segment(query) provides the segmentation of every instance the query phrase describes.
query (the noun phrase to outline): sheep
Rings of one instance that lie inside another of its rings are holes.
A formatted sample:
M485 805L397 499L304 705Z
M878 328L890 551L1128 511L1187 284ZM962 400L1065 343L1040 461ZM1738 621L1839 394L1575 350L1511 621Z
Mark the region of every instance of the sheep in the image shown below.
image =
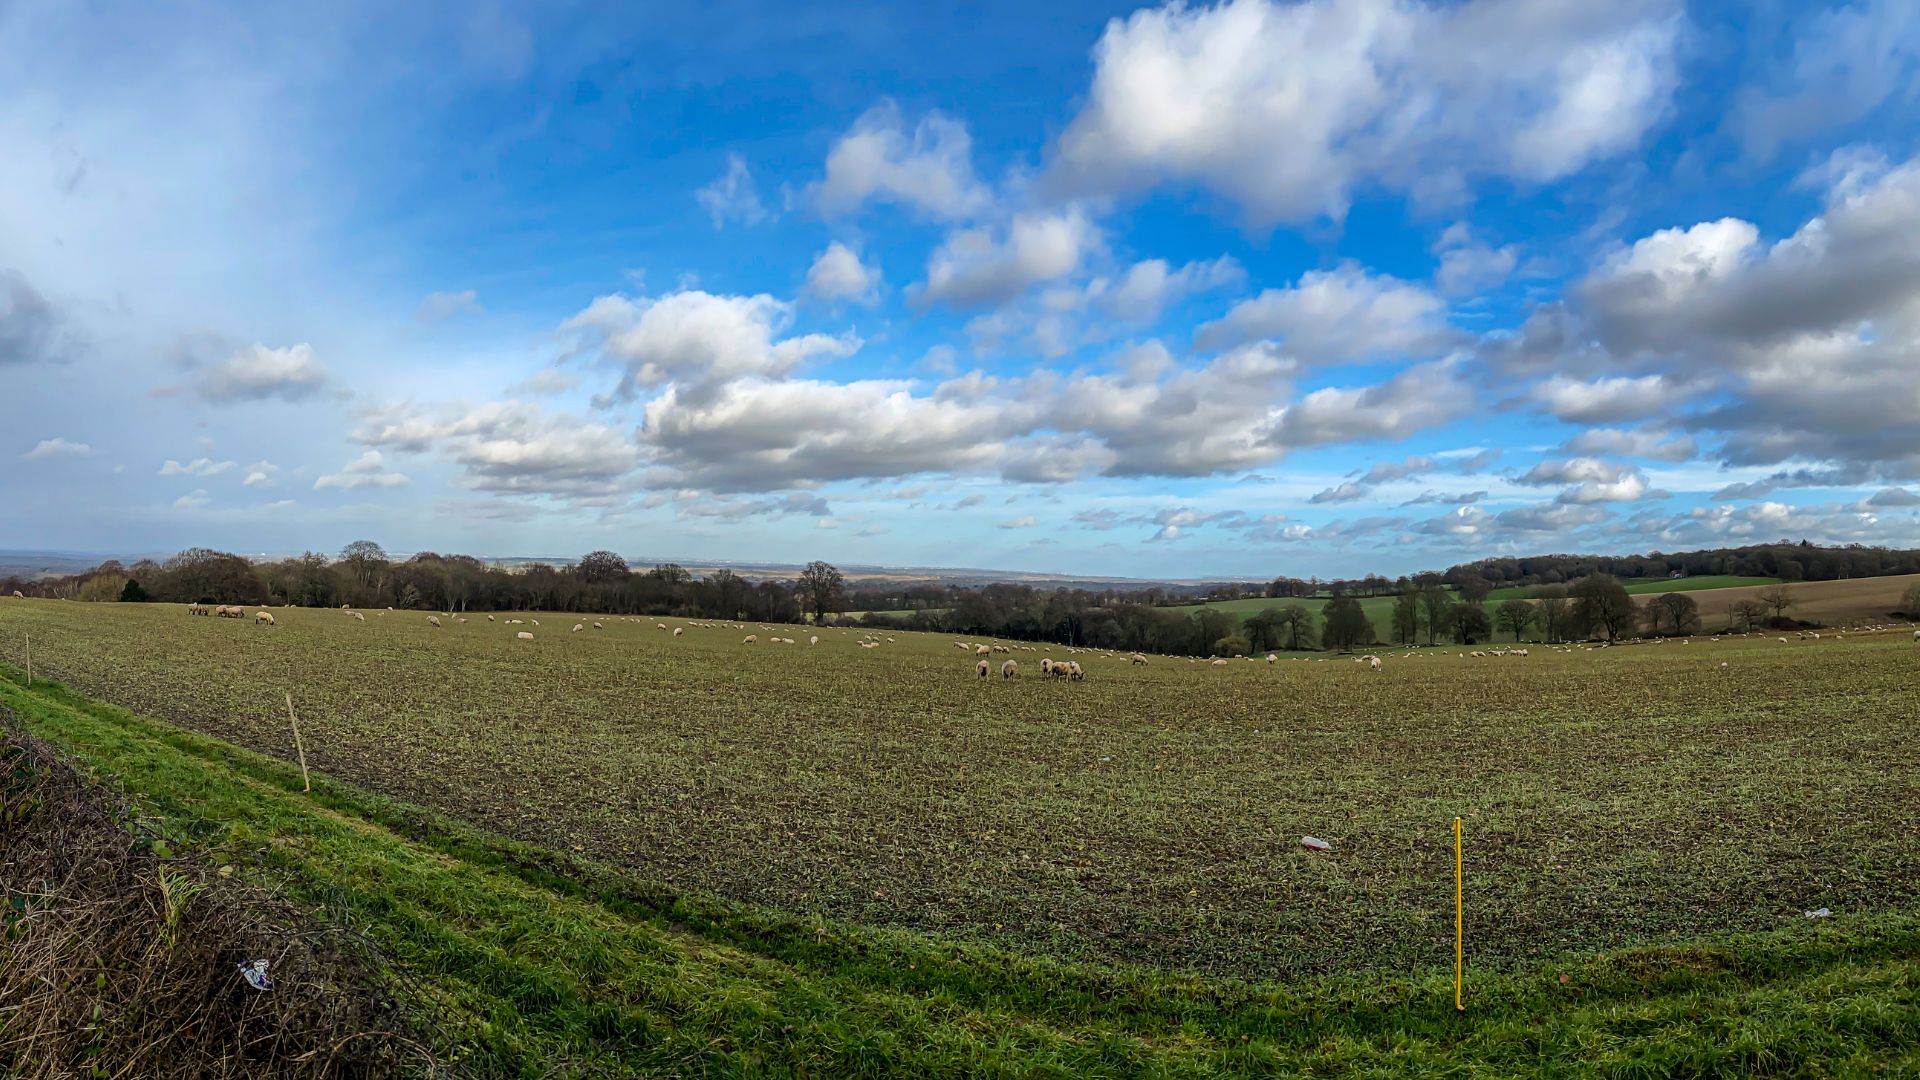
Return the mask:
M985 659L981 659L975 664L978 677L984 679L989 678L990 666L990 662Z
M1133 653L1130 658L1131 664L1135 666L1142 666L1148 663L1147 657L1140 653Z
M208 616L211 610L204 605L197 603L193 603L188 606L189 615L202 616Z
M1530 655L1529 650L1525 649L1514 649L1509 651L1509 655L1516 656L1525 657Z
M682 636L683 632L683 629L677 627L672 630L672 636L677 637Z
M260 611L255 613L255 624L271 626L275 624L275 618L270 612Z
M358 612L352 612L352 617L357 621L365 624L365 616Z
M1265 656L1265 662L1271 665L1277 663L1277 655L1270 653Z
M1043 657L1040 662L1040 667L1043 674L1048 675L1052 674L1055 663L1049 658Z
M1012 679L1018 674L1018 665L1016 661L1008 658L1001 666L1001 674L1003 679Z
M1373 656L1368 658L1368 666L1371 671L1377 672L1382 670L1382 662L1378 656Z
M525 631L519 631L516 635L516 639L523 641L530 641L534 640L534 636L531 632Z
M575 623L569 633L577 633L582 632L585 628L583 624Z
M1223 658L1211 660L1211 666L1226 666L1229 662Z
M1920 630L1914 631L1913 637L1916 642L1920 642Z
M598 630L603 630L604 628L602 623L597 621L591 624L593 629Z
M663 630L667 629L666 624L662 623L656 623L656 629Z
M430 615L426 618L430 625L436 628L442 628L442 622L438 616Z
M757 642L757 635L749 634L743 639L742 644L750 645Z
M1481 651L1474 651L1468 654L1475 658L1484 658L1487 654Z
M486 619L490 622L496 621L496 617L492 614L488 614Z
M810 635L808 642L810 646L817 646L819 639L817 635Z
M1071 661L1066 665L1069 670L1069 678L1073 681L1081 681L1084 677L1084 673L1079 663L1075 661Z
M536 626L536 627L540 625L539 620L535 619L530 620L532 626Z
M20 590L14 590L12 593L12 597L18 599L23 599L25 598L23 594Z

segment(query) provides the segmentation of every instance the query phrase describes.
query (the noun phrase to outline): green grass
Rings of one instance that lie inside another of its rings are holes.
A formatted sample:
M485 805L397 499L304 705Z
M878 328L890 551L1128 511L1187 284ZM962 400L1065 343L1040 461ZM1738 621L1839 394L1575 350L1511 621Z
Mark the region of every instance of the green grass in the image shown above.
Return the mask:
M1236 600L1174 606L1164 609L1170 611L1188 615L1203 610L1213 610L1231 613L1243 622L1249 617L1271 608L1281 608L1294 603L1303 604L1315 616L1316 634L1323 621L1320 616L1328 597L1308 598L1244 598ZM1362 609L1374 626L1376 637L1384 641L1391 639L1391 609L1397 597L1392 596L1358 597Z
M1700 575L1676 579L1660 579L1626 582L1627 593L1636 595L1700 591L1727 588L1761 586L1779 583L1779 578L1731 575ZM1540 586L1495 588L1489 595L1488 602L1493 603L1515 598L1529 599Z
M41 683L24 689L19 672L0 668L0 706L97 776L113 778L180 849L225 862L309 905L323 906L367 934L416 988L416 1002L463 1073L474 1075L1185 1077L1232 1076L1880 1076L1920 1069L1920 923L1906 914L1790 922L1785 929L1553 960L1500 973L1471 972L1466 1013L1456 1013L1445 967L1381 977L1322 977L1281 984L1160 973L1133 967L1064 964L969 944L678 896L595 861L509 841L322 775L306 796L295 767ZM1475 900L1470 935L1503 917Z

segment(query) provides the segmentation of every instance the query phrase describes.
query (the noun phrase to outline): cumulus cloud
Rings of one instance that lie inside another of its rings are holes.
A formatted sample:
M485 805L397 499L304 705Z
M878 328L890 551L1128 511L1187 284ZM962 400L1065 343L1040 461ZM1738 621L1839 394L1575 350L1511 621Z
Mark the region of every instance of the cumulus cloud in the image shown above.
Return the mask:
M1672 434L1662 429L1643 427L1631 429L1600 427L1585 430L1568 440L1560 450L1576 456L1598 456L1637 457L1673 462L1688 461L1699 455L1699 449L1693 437L1683 434Z
M1145 325L1156 322L1166 308L1191 295L1239 285L1246 277L1237 260L1223 256L1214 260L1189 262L1175 269L1164 259L1150 259L1136 262L1122 275L1111 281L1101 278L1090 284L1088 292L1110 316Z
M1679 7L1668 0L1527 8L1498 0L1448 4L1370 0L1233 0L1216 6L1170 4L1111 21L1094 51L1095 72L1085 105L1053 147L1052 179L1070 190L1113 194L1164 182L1204 185L1238 202L1253 223L1343 216L1355 189L1373 185L1446 194L1476 175L1543 183L1573 173L1590 162L1631 150L1666 108L1675 82L1674 55L1680 28Z
M314 490L347 490L393 488L407 485L411 481L403 474L387 470L382 454L377 450L369 449L343 467L341 472L319 476L313 486Z
M237 467L237 463L230 460L217 462L203 456L185 464L173 459L167 459L157 473L161 476L187 475L202 476L212 476L221 474Z
M1641 471L1632 466L1606 462L1594 458L1581 457L1562 460L1542 460L1516 479L1517 483L1528 485L1568 484L1559 497L1559 502L1574 504L1605 502L1632 501L1654 494Z
M823 179L811 189L816 205L827 215L851 212L869 200L895 202L934 219L963 219L983 212L992 202L990 193L975 177L971 161L971 140L963 123L932 111L908 130L897 104L886 102L866 112L829 152Z
M1033 528L1037 525L1037 519L1030 514L999 522L997 526L1002 529L1012 530Z
M565 324L562 329L586 333L595 340L601 354L625 370L614 397L630 400L640 388L674 383L684 396L697 396L732 379L754 376L784 376L811 360L849 356L860 344L858 337L817 334L780 338L793 319L792 305L765 294L749 296L716 295L697 290L682 290L654 299L632 299L617 295L601 297Z
M203 489L198 489L179 497L172 504L173 508L179 510L194 510L202 508L210 504L211 499L207 491Z
M423 322L441 322L462 314L480 314L483 310L477 299L477 294L473 289L454 292L432 292L422 299L416 311L415 318Z
M1370 467L1365 473L1313 495L1308 501L1318 504L1354 501L1368 497L1378 485L1412 478L1435 470L1439 464L1433 457L1416 455L1400 461L1379 462Z
M385 406L371 412L353 437L366 446L415 453L437 450L462 470L457 481L468 489L504 494L557 497L577 502L606 501L630 489L629 477L641 463L637 446L618 429L563 412L548 412L528 402L507 401L470 406L450 405L432 411L403 406ZM379 449L369 449L372 470L348 468L347 473L379 471Z
M1292 287L1267 290L1235 305L1222 320L1202 325L1195 333L1196 347L1209 350L1258 339L1277 339L1303 361L1317 363L1369 361L1430 355L1448 342L1444 303L1422 287L1372 273L1349 261L1332 270L1306 272Z
M696 201L708 213L715 229L723 229L730 221L751 226L767 220L770 215L761 201L755 182L744 158L737 154L728 154L727 169L718 178L695 192Z
M1410 368L1383 383L1357 388L1326 388L1314 391L1283 412L1272 437L1279 446L1300 447L1379 439L1399 439L1423 429L1440 426L1466 414L1474 405L1474 393L1449 363L1431 363Z
M271 486L273 482L273 476L279 471L279 467L270 462L262 460L247 467L242 486Z
M1443 233L1434 250L1440 261L1434 273L1435 284L1442 293L1451 296L1462 296L1499 285L1513 273L1518 263L1519 250L1516 244L1495 248L1477 239L1465 223L1455 223Z
M316 397L329 383L328 373L315 357L310 345L303 343L276 349L257 343L236 348L222 358L207 364L198 360L190 349L181 354L183 361L191 370L184 382L159 388L157 392L164 395L189 394L209 403L219 404L276 399L294 403Z
M36 461L89 456L95 452L87 443L68 440L62 437L55 437L39 441L33 448L20 455L23 460Z
M1530 395L1545 411L1561 420L1574 423L1613 423L1664 414L1697 392L1697 388L1661 373L1637 377L1619 376L1588 381L1564 376L1555 376L1530 388Z
M975 308L1005 302L1033 285L1066 277L1079 269L1087 255L1102 243L1098 229L1079 207L1056 212L1033 212L1016 215L1003 231L981 227L963 229L950 234L928 259L926 281L913 290L914 299L923 307L938 302L961 308Z
M807 274L805 288L807 293L817 299L828 301L850 301L870 303L876 299L880 282L880 270L863 263L857 253L845 244L835 241L817 256Z

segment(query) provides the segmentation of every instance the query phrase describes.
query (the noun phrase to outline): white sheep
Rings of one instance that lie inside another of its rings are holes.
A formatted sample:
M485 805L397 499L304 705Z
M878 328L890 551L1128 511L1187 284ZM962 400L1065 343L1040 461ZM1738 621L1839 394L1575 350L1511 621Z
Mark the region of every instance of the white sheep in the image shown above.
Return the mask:
M430 615L426 618L429 624L436 628L441 628L442 624L440 619L438 616Z
M596 630L603 630L604 628L603 623L595 621L597 622L592 623L592 628Z
M487 618L489 622L493 622L497 620L493 614L488 614Z
M534 640L534 636L531 632L525 631L520 631L516 633L517 640L530 641Z
M1070 661L1067 665L1069 672L1069 678L1073 681L1081 681L1084 677L1084 673L1080 665L1077 661Z
M672 636L677 637L682 636L683 632L683 629L677 627L672 630Z
M1142 666L1148 663L1146 656L1140 653L1133 653L1130 658L1131 664L1135 666Z
M1219 658L1211 661L1211 666L1226 666L1229 662L1223 658Z
M540 624L539 620L535 619L530 620L531 625L538 627Z
M757 642L757 635L749 634L743 640L742 644L753 644Z
M1054 661L1047 657L1043 657L1040 662L1040 666L1041 670L1044 675L1051 675L1055 666Z
M353 612L352 617L357 621L364 623L366 620L364 614L357 612Z
M1377 672L1382 670L1382 662L1378 656L1373 656L1368 658L1368 665L1371 670Z
M976 664L976 669L978 677L984 679L989 677L990 667L990 662L985 659L979 659Z
M1001 666L1002 679L1012 679L1018 674L1018 665L1016 661L1008 658Z
M256 625L275 625L275 618L270 612L260 611L255 613L255 621Z
M667 629L666 624L662 623L657 623L656 626L657 629L663 630Z
M1268 664L1273 664L1277 663L1277 655L1270 653L1266 655L1265 660Z
M585 628L583 624L575 623L571 629L570 633L577 633L582 632Z
M817 646L819 639L817 635L810 635L808 642L810 646Z

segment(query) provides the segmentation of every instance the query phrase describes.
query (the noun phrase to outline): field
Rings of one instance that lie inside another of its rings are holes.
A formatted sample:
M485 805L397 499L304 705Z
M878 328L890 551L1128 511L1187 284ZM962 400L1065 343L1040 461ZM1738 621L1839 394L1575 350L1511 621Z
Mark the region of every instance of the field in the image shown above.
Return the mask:
M35 671L139 712L285 759L290 752L283 693L293 693L314 769L528 842L591 856L681 891L837 921L914 930L1057 958L1270 978L1314 973L1418 970L1446 961L1451 936L1449 822L1467 819L1477 962L1493 967L1673 936L1779 927L1820 906L1853 913L1900 911L1920 896L1920 782L1913 698L1920 656L1905 632L1779 644L1770 637L1466 660L1450 649L1389 656L1382 674L1341 659L1202 666L1162 659L1142 668L1084 652L1085 683L1033 678L1040 653L1018 653L1028 677L981 682L949 638L904 633L870 651L839 630L800 645L741 644L742 630L691 627L677 639L640 620L570 635L572 616L543 616L533 643L482 617L435 631L420 613L376 614L359 624L336 611L280 610L278 627L188 616L176 607L0 602L0 653L18 661L22 635L32 634ZM1302 852L1303 833L1331 840L1331 855Z
M1883 620L1898 607L1904 590L1920 580L1920 574L1800 583L1789 586L1801 602L1788 613L1793 617L1832 626ZM1728 626L1730 608L1737 601L1754 598L1763 587L1779 583L1777 578L1706 575L1684 578L1627 583L1628 593L1645 597L1670 592L1695 592L1704 629L1709 632ZM1263 610L1296 602L1305 604L1318 620L1325 598L1295 599L1252 598L1167 608L1185 614L1207 609L1230 612L1242 620ZM1370 620L1380 641L1392 640L1391 612L1396 596L1360 597L1360 605ZM1492 590L1485 602L1490 605L1509 599L1530 597L1536 587L1508 587Z

